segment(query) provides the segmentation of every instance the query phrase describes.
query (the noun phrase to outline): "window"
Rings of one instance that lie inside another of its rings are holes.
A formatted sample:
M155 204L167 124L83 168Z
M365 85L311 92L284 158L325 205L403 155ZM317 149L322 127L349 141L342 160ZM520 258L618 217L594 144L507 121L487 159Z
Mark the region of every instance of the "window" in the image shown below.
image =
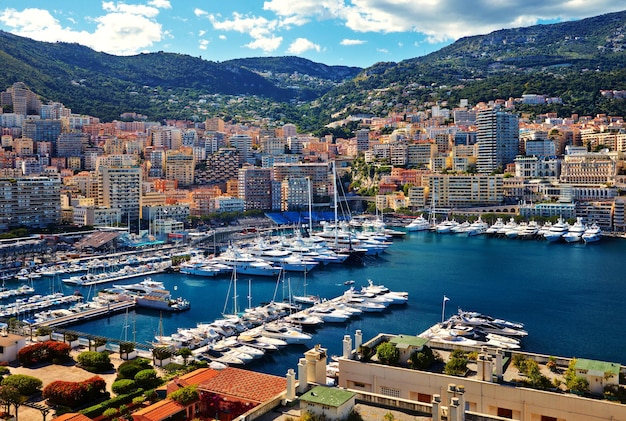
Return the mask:
M431 403L432 401L432 395L429 394L419 393L417 398L418 402Z
M513 412L511 409L503 408L498 408L497 411L497 416L505 418L513 418Z
M387 396L398 398L400 395L400 390L391 388L385 386L381 386L381 394Z
M551 417L542 415L541 417L541 421L557 421L557 418L555 417Z

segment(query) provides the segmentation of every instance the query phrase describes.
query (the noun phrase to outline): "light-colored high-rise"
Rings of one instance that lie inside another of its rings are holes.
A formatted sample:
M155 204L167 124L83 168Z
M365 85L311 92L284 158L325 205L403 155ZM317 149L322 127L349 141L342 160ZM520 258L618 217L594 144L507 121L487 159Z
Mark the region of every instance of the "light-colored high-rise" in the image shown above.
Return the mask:
M0 229L4 230L21 225L31 227L46 227L52 224L60 224L61 218L60 179L44 177L23 177L19 178L0 178Z
M478 148L477 165L477 169L479 173L491 173L497 170L503 170L506 165L514 162L519 149L519 126L517 116L511 113L506 112L498 107L479 111L476 122L478 128L477 143Z

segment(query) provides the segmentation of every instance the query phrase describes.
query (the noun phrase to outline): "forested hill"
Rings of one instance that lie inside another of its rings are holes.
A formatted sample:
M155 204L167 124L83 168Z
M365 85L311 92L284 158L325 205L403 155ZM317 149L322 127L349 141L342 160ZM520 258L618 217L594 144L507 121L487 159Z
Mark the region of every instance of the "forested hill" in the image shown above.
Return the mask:
M317 109L323 121L334 114L341 116L357 112L367 112L380 115L400 106L434 100L455 102L460 98L468 98L471 103L498 98L518 97L525 93L545 94L562 97L578 112L591 114L595 111L624 113L624 101L609 104L599 97L599 89L626 89L626 11L569 22L501 30L489 34L462 38L454 43L428 55L396 63L378 63L364 70L355 79L332 90L319 101Z

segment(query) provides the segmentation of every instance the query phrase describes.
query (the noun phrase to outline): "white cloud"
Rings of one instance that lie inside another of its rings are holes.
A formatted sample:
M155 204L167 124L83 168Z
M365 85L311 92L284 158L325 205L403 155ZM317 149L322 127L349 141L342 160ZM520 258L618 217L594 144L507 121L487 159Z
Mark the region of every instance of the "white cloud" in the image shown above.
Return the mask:
M386 49L382 48L378 48L375 50L381 53L387 54L390 52Z
M354 39L343 39L340 43L340 45L346 46L361 45L367 42L366 40Z
M217 37L221 40L227 40L227 37L224 35L222 34Z
M158 8L165 9L171 9L172 6L171 5L169 0L152 0L147 3L150 5Z
M142 51L169 35L155 19L159 12L158 8L142 5L130 5L122 3L108 2L102 2L102 7L105 13L90 20L96 24L96 29L92 32L75 30L70 27L64 27L48 10L33 8L28 8L21 11L14 9L6 9L0 13L0 22L13 29L12 33L41 41L54 42L58 41L79 43L90 47L98 51L121 55L131 55Z
M194 9L194 14L198 17L200 17L208 15L208 12L204 10L197 8Z
M210 41L205 39L201 39L199 42L199 49L203 50L207 50L208 46L210 42Z
M206 33L206 31L205 30L201 30L198 32L198 36L201 37L205 35Z
M305 38L298 38L288 47L287 53L300 54L309 50L314 50L320 52L322 48L318 45Z
M273 12L281 19L297 19L303 21L330 19L340 22L348 28L356 32L392 33L397 32L416 32L424 34L432 44L459 38L463 36L487 33L499 29L532 25L542 20L570 20L605 13L623 10L623 5L611 0L595 0L591 2L584 2L580 0L556 0L549 2L542 0L510 1L478 0L463 2L455 0L266 0L263 5L264 10Z
M209 15L209 19L215 30L232 31L247 34L252 38L251 42L244 46L251 49L260 49L266 52L271 52L276 50L282 42L283 38L275 35L279 25L278 20L269 20L264 17L248 16L235 12L232 19L219 20L216 15Z

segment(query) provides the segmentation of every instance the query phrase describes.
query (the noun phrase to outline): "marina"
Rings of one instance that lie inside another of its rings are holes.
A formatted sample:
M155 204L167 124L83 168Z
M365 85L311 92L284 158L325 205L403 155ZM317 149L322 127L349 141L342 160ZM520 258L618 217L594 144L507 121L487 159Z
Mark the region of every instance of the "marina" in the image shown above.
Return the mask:
M368 285L368 278L393 290L409 292L411 300L404 306L351 317L344 322L323 323L321 328L314 328L312 338L253 360L250 365L261 371L281 375L295 365L303 350L319 343L328 348L330 354L340 354L342 337L360 329L365 337L372 337L381 332L419 334L441 320L441 299L445 295L449 296L446 318L457 312L458 307L523 322L529 335L523 339L523 350L554 355L573 356L625 363L622 350L626 348L626 339L613 333L616 321L614 315L619 313L626 296L621 287L621 260L626 250L625 241L607 237L596 244L511 241L506 238L487 236L440 235L430 231L410 232L405 238L395 240L393 246L379 256L366 257L361 265L323 265L308 273L291 273L277 286L276 278L240 275L244 291L250 281L251 288L240 298L256 306L273 300L280 301L292 294L296 296L313 295L321 299L341 296L351 285L358 289ZM229 289L228 277L206 278L176 273L152 275L169 290L189 300L192 308L184 312L160 312L145 308L130 309L130 315L116 314L75 324L72 330L115 338L121 336L130 317L136 327L128 336L143 344L152 343L160 330L168 337L182 328L206 324L223 317L223 305ZM63 286L63 293L70 294L79 289L86 297L95 295L99 287ZM33 284L38 294L45 294L50 285L44 280L34 280ZM7 282L7 287L12 288L20 285Z

